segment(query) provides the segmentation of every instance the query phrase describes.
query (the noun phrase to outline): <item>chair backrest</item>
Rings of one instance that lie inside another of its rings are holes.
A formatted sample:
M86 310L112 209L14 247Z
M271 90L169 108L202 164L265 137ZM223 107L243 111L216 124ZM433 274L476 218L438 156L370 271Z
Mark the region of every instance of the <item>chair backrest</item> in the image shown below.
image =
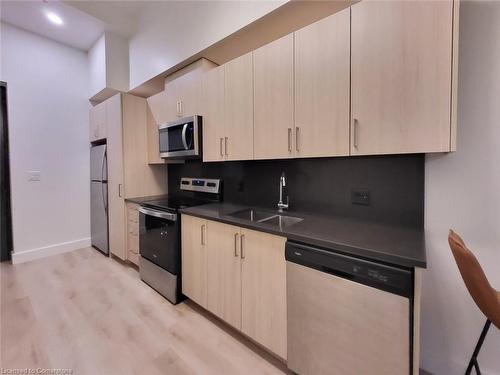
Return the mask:
M469 292L476 304L483 313L496 327L500 329L500 293L493 288L491 286L474 254L467 248L463 240L454 232L450 230L448 241L459 270L466 286Z

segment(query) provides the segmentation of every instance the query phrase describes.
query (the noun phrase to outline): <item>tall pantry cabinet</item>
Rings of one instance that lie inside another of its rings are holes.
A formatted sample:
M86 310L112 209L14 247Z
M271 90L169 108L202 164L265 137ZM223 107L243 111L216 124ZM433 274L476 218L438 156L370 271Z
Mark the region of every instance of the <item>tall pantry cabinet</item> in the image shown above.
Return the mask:
M124 199L136 197L158 195L167 192L167 171L165 167L148 165L147 120L147 104L145 99L126 94L117 94L106 101L107 139L108 173L108 210L109 244L110 252L119 258L125 260L128 253L126 243L127 213Z

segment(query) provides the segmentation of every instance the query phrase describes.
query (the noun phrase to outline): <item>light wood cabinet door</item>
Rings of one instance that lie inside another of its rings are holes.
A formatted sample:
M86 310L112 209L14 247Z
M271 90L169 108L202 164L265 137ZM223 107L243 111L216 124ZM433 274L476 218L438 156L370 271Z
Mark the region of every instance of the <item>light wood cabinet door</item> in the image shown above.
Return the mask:
M127 94L123 94L122 99L123 104L122 113L122 126L123 130L122 134L124 173L124 177L123 194L124 198L130 198L144 196L150 196L162 194L166 192L167 168L159 166L148 166L148 159L147 122L147 104L145 99Z
M282 358L287 359L286 308L286 273L285 246L286 238L246 229L241 229L241 238L242 317L241 331Z
M147 158L149 164L165 164L165 160L160 157L159 146L159 126L155 120L149 105L148 105L146 110L147 112Z
M181 215L181 229L182 233L181 237L182 249L182 292L191 299L206 309L207 307L207 221L202 219L186 215Z
M225 75L225 91L224 120L225 137L222 141L223 143L224 155L226 160L249 160L253 159L254 153L254 121L253 108L254 104L253 87L252 53L248 53L225 64L224 63Z
M108 201L108 212L109 244L110 252L123 260L127 260L126 239L126 217L124 197L124 176L122 134L122 94L117 94L106 101L107 123L107 127L108 135L107 139Z
M223 142L225 137L224 128L224 66L221 66L204 73L202 80L202 107L203 123L202 127L203 135L203 162L214 161L219 161L224 160Z
M173 84L167 88L163 91L148 98L147 99L148 104L155 121L156 121L157 125L161 125L176 119L178 114L177 111L177 96L175 90L175 85Z
M107 122L106 117L106 103L104 102L98 104L90 109L89 114L89 136L90 142L101 140L106 138L106 127L107 129L106 122Z
M239 227L234 226L211 221L208 221L207 225L208 229L208 235L207 242L208 246L207 259L207 300L208 310L210 311L237 329L241 329L241 269L239 244L240 238L240 231Z
M311 157L342 156L349 155L349 104L350 82L350 9L348 8L295 32L295 137L294 148L296 157Z
M180 117L190 116L195 114L199 114L200 110L199 105L201 93L201 73L197 70L193 70L180 76L170 83L166 85L167 89L173 83L175 86L176 102L178 103L177 116Z
M265 159L288 158L294 156L293 145L294 110L293 65L293 33L253 51L254 63L254 155L255 159Z
M352 59L351 68L351 155L426 152L442 152L450 150L452 69L452 36L453 2L449 1L363 1L351 6Z

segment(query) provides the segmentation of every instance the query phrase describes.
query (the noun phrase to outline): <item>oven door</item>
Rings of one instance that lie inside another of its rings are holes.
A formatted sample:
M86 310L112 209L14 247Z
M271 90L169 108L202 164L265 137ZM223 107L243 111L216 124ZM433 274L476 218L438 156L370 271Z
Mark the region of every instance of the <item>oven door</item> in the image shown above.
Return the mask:
M201 132L201 116L191 116L160 126L159 131L159 144L160 156L163 158L190 158L199 157L201 154L200 142Z
M139 251L141 256L162 268L175 275L180 274L180 259L181 255L180 242L180 223L177 219L177 214L153 209L145 207L139 207Z

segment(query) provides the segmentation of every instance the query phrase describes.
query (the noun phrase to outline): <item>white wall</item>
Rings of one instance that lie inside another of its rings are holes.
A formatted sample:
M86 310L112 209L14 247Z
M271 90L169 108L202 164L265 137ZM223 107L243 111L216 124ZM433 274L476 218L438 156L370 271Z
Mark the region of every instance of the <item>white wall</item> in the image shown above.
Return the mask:
M137 27L138 32L130 39L129 47L130 67L130 89L134 88L216 42L222 39L280 6L287 1L167 1L154 3L154 6L147 7L141 15Z
M461 3L460 18L458 144L458 151L454 154L426 156L426 198L425 205L428 269L424 275L422 325L422 350L421 367L436 374L459 374L464 372L485 320L467 292L447 243L447 230L452 228L462 235L468 245L475 253L493 287L500 289L500 2L465 2ZM482 372L486 374L500 374L500 331L492 326L479 358Z
M106 57L105 34L103 34L93 45L88 52L89 80L89 97L91 97L98 93L106 87Z
M88 91L88 76L87 54L83 52L6 24L1 23L1 66L0 79L8 82L8 104L11 160L14 249L16 253L41 248L53 252L89 243L90 228L89 195ZM27 171L41 171L41 182L28 182ZM51 246L67 242L74 244L51 248ZM23 258L17 254L18 259Z

